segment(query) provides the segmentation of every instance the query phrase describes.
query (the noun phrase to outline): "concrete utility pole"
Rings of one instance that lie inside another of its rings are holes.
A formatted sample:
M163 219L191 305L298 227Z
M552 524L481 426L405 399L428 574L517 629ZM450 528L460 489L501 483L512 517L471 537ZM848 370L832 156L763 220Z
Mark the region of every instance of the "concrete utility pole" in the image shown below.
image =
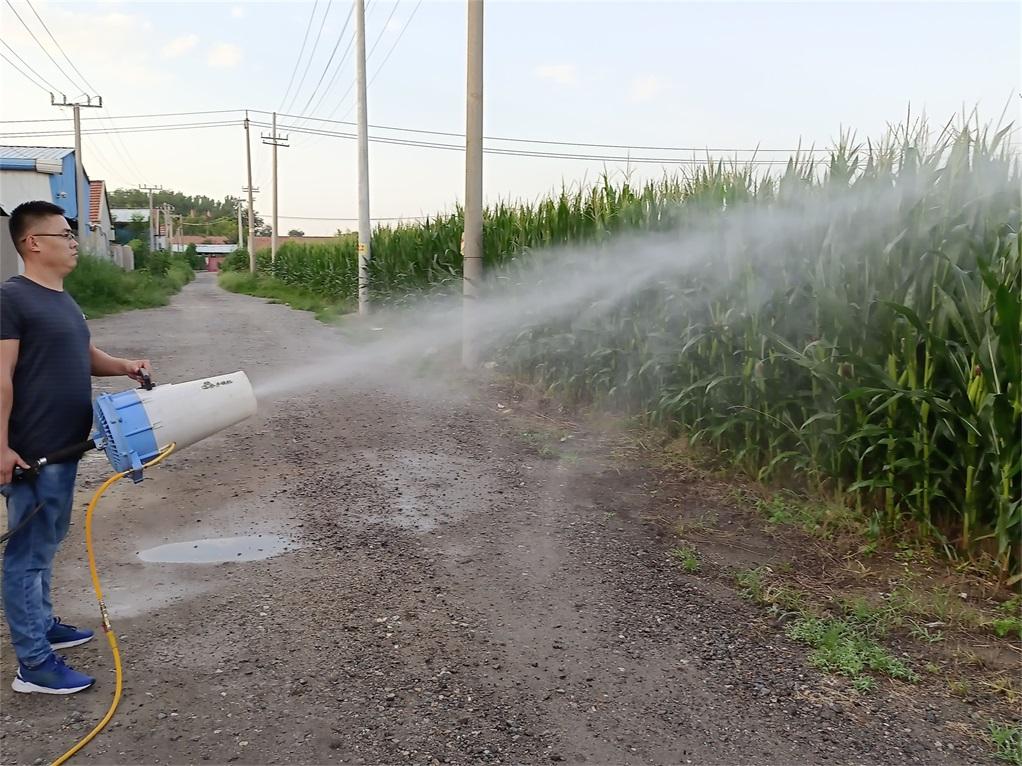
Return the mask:
M273 111L272 124L272 132L270 136L262 135L262 143L272 145L272 226L271 249L271 262L275 262L278 244L278 169L277 150L278 146L288 147L287 136L282 137L277 134L276 123L277 114Z
M51 105L61 107L71 107L73 111L73 117L75 140L75 154L76 176L75 188L76 204L76 215L79 238L84 238L90 224L90 196L85 179L82 154L80 114L80 108L102 108L102 96L96 96L93 104L93 97L87 95L85 103L77 102L68 102L66 96L61 95L62 101L57 102L55 95L51 92Z
M250 272L254 274L256 267L254 227L254 211L252 169L250 142L250 126L247 109L246 109L244 124L246 140L247 172L248 183L246 190L248 193L248 218L249 240L249 258Z
M148 192L149 198L149 227L150 231L149 244L150 253L155 250L155 243L156 229L154 228L155 222L155 213L153 201L153 192L162 190L162 186L155 186L139 185L140 190Z
M178 214L171 217L176 220L175 233L178 241L177 243L180 251L184 252L183 243L183 235L184 231L183 214Z
M467 97L465 170L466 174L463 247L463 337L462 364L468 368L475 368L479 362L476 315L477 303L482 276L482 256L483 234L482 199L483 81L483 0L468 0L467 21Z
M367 315L370 309L368 264L371 254L371 239L369 197L366 72L365 35L365 15L364 0L355 0L356 32L356 54L358 145L358 184L359 206L358 255L358 291L360 315Z
M236 206L237 210L237 236L239 249L244 247L244 241L242 225L242 215L243 205L240 199Z
M172 253L174 252L174 229L173 214L177 209L168 203L164 203L162 207L164 215L163 218L166 229L167 250Z

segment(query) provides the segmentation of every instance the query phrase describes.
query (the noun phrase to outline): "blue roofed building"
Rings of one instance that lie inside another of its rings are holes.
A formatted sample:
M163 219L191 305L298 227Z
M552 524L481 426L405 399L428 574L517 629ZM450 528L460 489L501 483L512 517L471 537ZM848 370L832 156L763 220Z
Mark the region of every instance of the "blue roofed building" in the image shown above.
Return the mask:
M61 206L72 225L77 225L79 205L75 181L75 153L74 148L13 146L1 145L0 150L0 204L8 212L24 201L44 199ZM86 171L86 188L88 188L88 175ZM88 200L84 200L87 211Z
M100 256L111 257L111 244L113 240L113 227L104 187L100 181L90 181L87 170L83 168L87 197L79 202L76 181L75 149L71 148L0 145L0 207L8 215L21 203L32 200L48 200L64 209L66 218L78 233L81 247L85 250ZM10 243L0 240L0 270L5 277L16 267L17 255L9 253ZM79 226L79 210L83 211L85 226Z

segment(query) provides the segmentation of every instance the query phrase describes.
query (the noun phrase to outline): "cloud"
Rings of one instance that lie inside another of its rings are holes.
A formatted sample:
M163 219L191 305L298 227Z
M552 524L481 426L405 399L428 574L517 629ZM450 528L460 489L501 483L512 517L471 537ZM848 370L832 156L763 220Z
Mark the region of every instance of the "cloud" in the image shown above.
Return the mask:
M166 58L175 58L182 55L196 46L199 41L199 37L194 34L190 34L177 37L162 47L162 55Z
M668 89L670 83L665 79L656 75L644 75L633 79L631 83L630 94L632 101L638 103L650 101Z
M122 3L105 3L98 9L81 9L82 5L52 3L47 6L46 21L68 55L115 111L125 101L119 92L126 88L167 86L176 79L172 69L155 65L163 40L157 39L151 23L143 14L147 11L140 3L124 9ZM4 40L17 50L31 49L36 43L20 25L6 25L3 30ZM133 62L130 67L124 65L125 60ZM70 97L78 94L70 91L65 94Z
M551 80L560 85L572 86L577 84L577 71L575 65L567 64L561 64L557 65L541 65L534 68L534 74L541 79Z
M242 56L242 51L239 46L229 43L216 43L210 50L207 60L208 66L219 68L231 68L236 66L241 62Z
M243 18L245 15L245 11L243 7L239 6L233 6L231 9L231 16L234 18Z

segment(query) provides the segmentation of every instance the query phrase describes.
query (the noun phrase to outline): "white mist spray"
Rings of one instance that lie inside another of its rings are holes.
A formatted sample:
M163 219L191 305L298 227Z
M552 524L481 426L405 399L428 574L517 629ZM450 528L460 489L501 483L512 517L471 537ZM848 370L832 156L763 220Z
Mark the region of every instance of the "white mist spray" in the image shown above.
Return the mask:
M669 285L681 277L699 275L700 293L686 300L705 303L740 274L755 281L753 292L764 300L777 289L783 276L773 268L783 254L806 243L851 253L882 231L895 232L909 210L928 192L931 179L916 178L916 183L895 187L894 183L858 183L851 189L836 186L791 192L782 202L736 206L728 210L707 211L701 220L692 222L693 213L685 210L686 225L663 232L622 235L600 245L558 248L530 253L508 267L490 274L475 315L478 340L491 352L523 329L553 321L577 319L592 320L654 285ZM461 342L461 296L443 300L432 299L398 312L384 312L372 321L386 328L377 338L339 348L333 358L256 383L256 394L262 402L314 388L335 386L354 379L386 381L414 369L427 355L449 349ZM998 178L992 181L975 174L976 198L1002 193Z

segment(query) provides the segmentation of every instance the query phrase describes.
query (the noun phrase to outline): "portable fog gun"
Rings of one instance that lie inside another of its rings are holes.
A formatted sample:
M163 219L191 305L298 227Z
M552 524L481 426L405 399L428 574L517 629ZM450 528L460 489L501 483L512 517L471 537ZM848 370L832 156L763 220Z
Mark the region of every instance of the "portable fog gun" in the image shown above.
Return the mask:
M120 479L130 475L136 484L142 481L144 470L157 464L168 456L246 419L255 413L257 405L250 381L244 371L175 384L154 385L145 372L142 388L98 396L93 405L95 429L91 439L30 462L30 469L16 469L14 480L29 479L45 465L77 458L93 449L103 449L115 472L97 490L89 503L85 521L85 533L90 571L102 618L102 624L113 654L116 676L114 700L101 722L71 749L54 762L54 766L64 763L89 742L112 718L121 697L123 677L116 637L111 626L96 568L91 531L92 515L103 493ZM4 539L14 535L28 521L27 517L18 527L5 534Z
M143 372L143 387L112 394L101 394L94 402L94 432L91 439L32 461L28 470L16 469L16 478L31 474L48 464L76 458L93 449L102 449L116 472L129 474L136 484L142 481L144 467L162 455L177 452L250 417L256 410L256 402L251 384L243 371L175 384L154 385L148 375Z

